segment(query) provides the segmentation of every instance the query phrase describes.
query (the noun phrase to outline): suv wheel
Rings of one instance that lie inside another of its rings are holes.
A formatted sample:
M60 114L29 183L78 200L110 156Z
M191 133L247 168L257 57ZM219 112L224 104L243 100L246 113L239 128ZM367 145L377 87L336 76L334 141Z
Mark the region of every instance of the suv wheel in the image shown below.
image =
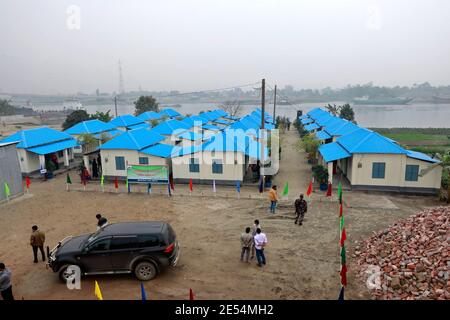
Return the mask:
M145 261L137 264L134 270L134 273L137 279L143 281L147 281L152 279L156 277L157 273L157 270L154 264L150 262Z
M71 265L67 264L65 265L64 265L59 269L58 274L60 281L64 283L67 283L68 279L74 274L70 272L69 273L67 269Z

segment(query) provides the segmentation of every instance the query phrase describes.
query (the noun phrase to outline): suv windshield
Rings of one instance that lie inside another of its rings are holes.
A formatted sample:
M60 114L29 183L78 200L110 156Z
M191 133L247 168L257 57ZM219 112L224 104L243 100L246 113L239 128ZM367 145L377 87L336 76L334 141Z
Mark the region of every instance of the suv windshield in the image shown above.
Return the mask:
M94 233L90 235L86 242L86 246L87 245L91 243L98 238L101 233L103 232L103 228L100 229Z

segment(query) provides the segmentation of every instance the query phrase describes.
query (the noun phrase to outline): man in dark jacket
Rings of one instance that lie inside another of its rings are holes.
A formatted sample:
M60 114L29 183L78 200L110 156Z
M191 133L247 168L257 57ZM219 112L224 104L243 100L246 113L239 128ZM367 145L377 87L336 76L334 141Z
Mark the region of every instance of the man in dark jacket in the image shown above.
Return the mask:
M299 198L295 200L295 211L296 215L295 224L299 223L299 225L302 225L305 213L307 212L307 203L304 199L304 198L303 194L300 194Z
M45 240L45 233L39 230L38 226L34 225L33 227L32 225L32 233L30 239L30 245L32 246L33 250L34 259L34 263L38 263L38 257L37 259L38 249L39 249L41 253L42 259L44 262L45 260L44 244Z
M101 216L101 214L97 214L96 217L98 221L97 225L97 229L99 229L106 226L108 223L108 222L106 218Z
M14 298L12 292L11 277L11 273L10 269L6 268L4 263L0 263L0 292L3 299L3 300L8 301L14 300Z

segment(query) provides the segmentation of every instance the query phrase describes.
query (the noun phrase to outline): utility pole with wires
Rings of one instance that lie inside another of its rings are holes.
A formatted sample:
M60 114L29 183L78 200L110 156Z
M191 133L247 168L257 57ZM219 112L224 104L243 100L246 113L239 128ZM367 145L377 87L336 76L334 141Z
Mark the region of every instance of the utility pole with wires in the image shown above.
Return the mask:
M261 121L261 127L262 131L265 127L264 124L265 126L265 79L262 79L261 94L261 105L262 113L261 111L262 116Z
M274 98L273 113L273 121L275 121L276 117L276 108L277 92L277 85L275 85L274 88Z
M115 117L119 116L118 115L117 106L117 96L114 97L115 111Z
M259 131L259 138L261 142L261 157L260 174L261 178L262 190L264 190L265 179L264 176L264 169L265 161L264 157L265 145L264 141L265 115L265 79L262 79L261 94L261 124L261 128Z

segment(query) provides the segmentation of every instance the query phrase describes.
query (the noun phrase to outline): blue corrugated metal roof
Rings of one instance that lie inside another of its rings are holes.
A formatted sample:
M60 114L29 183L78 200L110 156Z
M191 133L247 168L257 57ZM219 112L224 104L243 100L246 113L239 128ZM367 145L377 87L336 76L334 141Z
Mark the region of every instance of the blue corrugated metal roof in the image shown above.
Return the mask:
M146 148L159 142L164 140L165 138L159 134L147 129L143 128L144 129L137 129L125 132L109 141L99 147L99 149L117 149L136 150L140 150Z
M418 152L410 150L406 150L407 152L407 157L424 161L435 163L439 163L442 162L429 156L423 153Z
M262 159L261 144L261 143L256 141L252 139L250 139L247 144L245 154L251 158L255 159L260 160ZM264 150L264 159L268 159L269 157L269 152L267 147L265 145Z
M159 113L152 111L147 111L137 116L137 118L141 119L142 121L157 120L161 119L161 115Z
M172 150L171 157L177 157L195 153L202 151L203 145L189 145L191 146L179 147L174 147Z
M335 136L340 136L345 135L354 131L358 129L360 129L360 127L350 121L344 120L341 122L334 123L326 127L326 130L330 135Z
M193 141L200 140L204 137L203 136L201 133L189 131L186 131L178 135L179 138Z
M27 151L35 153L41 155L49 154L52 153L77 146L78 144L76 140L72 138L67 140L57 142L31 148L27 148Z
M124 133L124 131L115 129L116 130L112 130L95 134L94 137L97 139L103 139L101 138L106 137L111 138L123 133Z
M305 119L301 119L300 122L304 125L311 124L309 123L315 122L310 118L303 118Z
M140 152L146 154L158 157L166 158L171 157L172 152L175 147L174 146L160 143L157 144L141 150Z
M214 125L206 124L207 125L203 125L202 128L205 129L215 131L219 131L222 129Z
M300 116L299 119L301 120L305 119L309 119L309 116L306 114L304 114Z
M229 125L230 123L230 122L223 119L217 119L212 122L225 125Z
M160 111L160 115L163 116L165 115L169 117L173 118L181 116L181 114L175 110L171 108L166 108L168 109L162 109L164 110Z
M308 112L307 114L310 118L314 119L314 120L318 118L324 114L328 113L327 112L319 108L315 108Z
M334 125L338 123L342 123L346 120L344 120L338 117L332 117L328 119L327 120L322 122L321 125L323 127L326 129L327 128L330 126Z
M47 127L41 127L37 128L19 131L12 135L0 141L0 142L4 143L9 142L20 142L15 146L18 148L28 148L47 144L70 139L74 139L69 134Z
M117 127L109 123L106 123L97 119L93 119L95 120L89 120L78 123L71 127L65 130L64 132L71 135L90 134L94 134L115 129Z
M315 133L317 139L319 140L323 140L330 139L331 137L328 133L323 130L319 131Z
M248 137L238 132L225 131L227 132L223 132L213 135L207 143L203 144L203 151L228 151L241 152L245 153L246 149L246 144Z
M200 115L194 115L189 118L194 121L195 125L198 124L195 122L199 122L202 124L200 125L206 124L209 120L207 118L203 117Z
M133 125L126 127L131 130L140 129L144 128L147 129L151 128L151 125L147 123L141 123Z
M337 142L333 142L333 143L324 144L320 146L318 150L324 159L326 163L331 162L337 160L346 158L351 157L351 154L346 150L338 143Z
M183 122L179 121L175 119L171 119L173 120L169 120L162 122L153 128L152 131L160 134L167 135L171 135L175 133L181 133L182 131L190 129L192 126Z
M324 113L324 114L319 116L315 121L318 125L322 126L327 122L331 120L337 118L328 113Z
M221 117L220 114L218 114L217 110L213 110L215 111L209 111L201 114L199 115L206 118L210 121L213 121Z
M311 123L313 124L306 125L304 128L308 131L312 131L321 127L315 123Z
M110 121L109 124L113 125L116 127L126 127L134 125L141 123L145 122L144 121L132 115L128 114L124 115L122 115L115 118Z
M406 150L401 147L395 143L383 136L377 133L364 128L359 129L338 138L337 141L342 146L351 153L369 153L392 154L407 154Z
M217 114L221 117L226 117L230 115L225 111L221 109L217 109L215 110L216 114Z

